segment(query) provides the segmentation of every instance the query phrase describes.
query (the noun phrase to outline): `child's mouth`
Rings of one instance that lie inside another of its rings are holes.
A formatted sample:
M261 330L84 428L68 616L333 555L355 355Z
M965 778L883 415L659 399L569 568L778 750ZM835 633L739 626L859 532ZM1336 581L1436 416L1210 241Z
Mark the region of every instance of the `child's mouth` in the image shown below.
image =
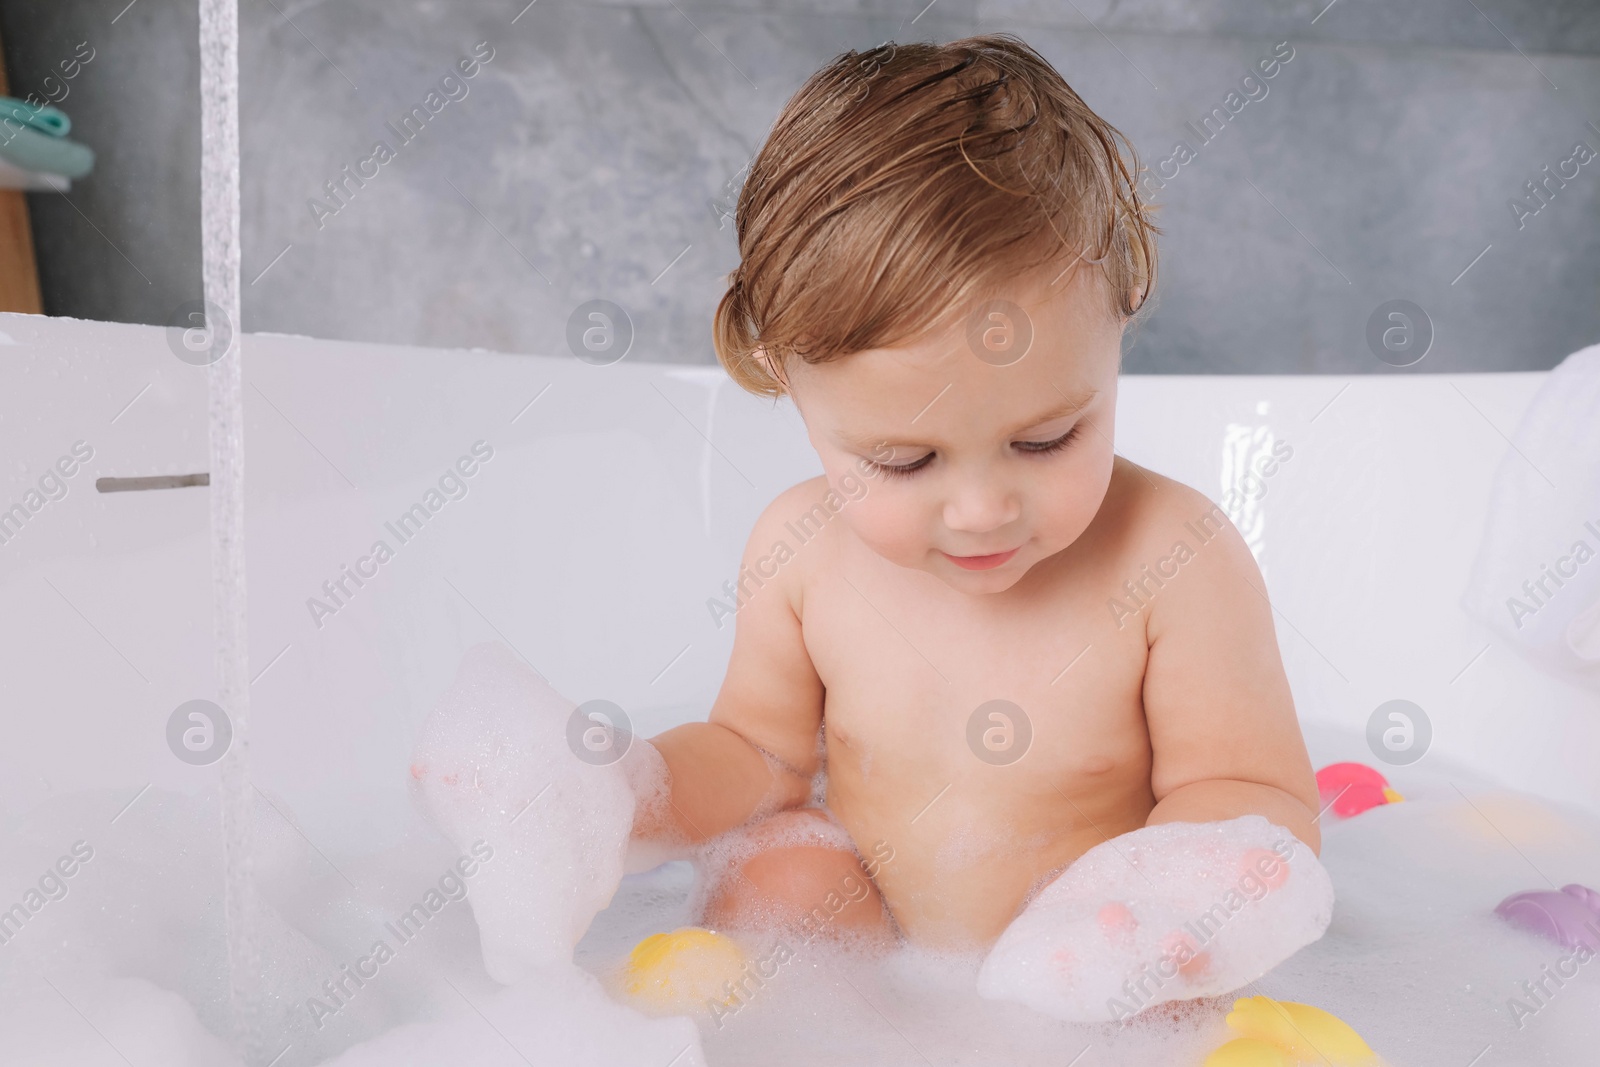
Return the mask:
M1020 546L1002 553L977 556L957 556L947 553L943 553L949 559L957 565L967 570L987 570L1000 566L1009 561L1019 550Z

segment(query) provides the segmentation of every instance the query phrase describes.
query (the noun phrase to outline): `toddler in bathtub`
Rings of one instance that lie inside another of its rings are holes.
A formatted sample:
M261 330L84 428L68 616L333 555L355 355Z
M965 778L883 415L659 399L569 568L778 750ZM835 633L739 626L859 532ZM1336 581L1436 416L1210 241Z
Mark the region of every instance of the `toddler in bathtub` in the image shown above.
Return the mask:
M1113 453L1121 337L1155 280L1154 228L1113 130L1039 55L1012 36L849 52L812 77L787 105L749 169L736 211L741 262L716 313L715 345L724 367L748 391L793 398L826 473L782 492L756 520L731 597L711 610L736 626L731 663L709 716L634 745L623 767L638 802L629 826L636 867L690 851L703 860L705 925L839 935L985 955L978 990L1072 1019L1109 1021L1155 1003L1236 990L1321 934L1331 915L1332 890L1318 860L1317 791L1276 644L1272 611L1252 555L1221 509L1197 492Z

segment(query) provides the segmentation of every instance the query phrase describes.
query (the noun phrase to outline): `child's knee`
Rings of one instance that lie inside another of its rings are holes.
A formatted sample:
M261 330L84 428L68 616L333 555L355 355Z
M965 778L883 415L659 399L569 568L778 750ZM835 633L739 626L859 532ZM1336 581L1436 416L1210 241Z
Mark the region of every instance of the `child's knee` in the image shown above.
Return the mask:
M856 932L886 930L887 922L879 892L853 851L814 837L812 831L822 829L811 820L826 819L816 813L786 812L756 830L755 849L730 863L708 889L705 920L714 927L737 928L779 927L820 934L830 930Z
M739 866L739 873L760 896L796 913L826 913L830 902L837 911L848 903L859 903L875 895L876 891L853 853L817 846L777 847L754 854Z

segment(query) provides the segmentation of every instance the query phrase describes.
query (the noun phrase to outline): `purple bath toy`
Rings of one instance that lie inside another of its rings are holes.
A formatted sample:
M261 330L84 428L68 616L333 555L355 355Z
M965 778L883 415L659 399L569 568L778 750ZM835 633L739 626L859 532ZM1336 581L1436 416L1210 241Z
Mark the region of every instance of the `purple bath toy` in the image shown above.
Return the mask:
M1521 892L1509 896L1496 907L1495 912L1509 922L1571 949L1586 947L1593 952L1600 953L1600 892L1578 884L1568 884L1560 892L1544 891Z

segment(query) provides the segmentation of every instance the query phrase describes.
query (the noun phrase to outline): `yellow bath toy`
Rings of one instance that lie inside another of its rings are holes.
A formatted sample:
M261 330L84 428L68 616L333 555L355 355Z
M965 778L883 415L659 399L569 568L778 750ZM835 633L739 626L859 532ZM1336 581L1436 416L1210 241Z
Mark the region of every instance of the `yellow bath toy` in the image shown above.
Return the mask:
M1230 1041L1219 1047L1206 1058L1203 1067L1295 1067L1295 1060L1283 1049L1276 1045L1250 1038L1242 1038Z
M1228 1026L1241 1036L1217 1048L1204 1062L1204 1067L1294 1067L1313 1064L1337 1067L1358 1067L1378 1063L1377 1055L1352 1028L1330 1013L1306 1004L1277 1001L1265 996L1238 999L1226 1019Z
M668 933L657 933L645 938L634 947L623 969L622 986L628 994L647 1005L675 1014L706 1009L708 1002L731 1005L735 1002L738 981L745 967L745 954L735 941L728 936L698 927L684 927Z

